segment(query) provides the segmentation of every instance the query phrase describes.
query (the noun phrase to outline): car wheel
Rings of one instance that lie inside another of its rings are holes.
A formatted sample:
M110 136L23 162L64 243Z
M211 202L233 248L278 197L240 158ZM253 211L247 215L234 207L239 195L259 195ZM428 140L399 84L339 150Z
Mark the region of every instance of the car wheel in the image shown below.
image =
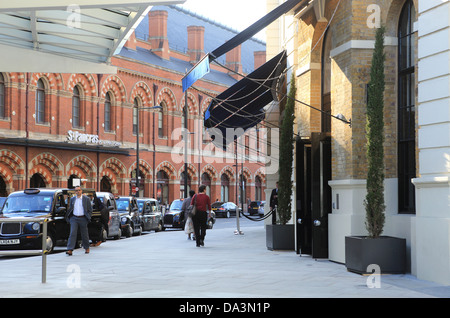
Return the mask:
M129 224L127 228L127 230L125 236L128 238L132 236L133 234L133 228L131 224Z
M107 231L103 225L101 225L100 234L100 239L102 242L106 242L108 235Z
M55 246L55 242L54 237L52 234L53 233L47 233L46 246L47 253L49 254L53 252Z
M114 239L117 240L121 238L122 234L122 231L119 227L118 233L115 237L114 235Z
M155 230L155 232L158 232L163 230L163 228L162 223L158 223L158 226Z
M133 235L140 236L142 233L142 225L139 225L138 227L138 231Z
M230 213L228 210L226 213L226 217L229 218L230 218Z

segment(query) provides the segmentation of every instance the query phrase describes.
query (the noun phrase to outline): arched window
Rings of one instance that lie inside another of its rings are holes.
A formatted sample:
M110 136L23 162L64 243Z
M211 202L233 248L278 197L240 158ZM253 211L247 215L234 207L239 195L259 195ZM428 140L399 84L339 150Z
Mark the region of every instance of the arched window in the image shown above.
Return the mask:
M416 175L416 149L415 128L416 124L415 117L415 98L416 94L415 83L415 36L413 26L415 19L415 12L414 5L412 0L408 0L403 7L400 17L398 31L398 132L398 191L399 213L415 213L415 196L414 187L411 181Z
M158 171L157 176L157 192L156 197L157 195L157 200L162 204L166 204L170 203L169 200L169 178L166 172L162 171Z
M108 92L105 97L104 114L104 130L107 131L107 132L112 130L111 127L111 97L109 92Z
M221 177L221 200L222 202L226 202L229 201L229 186L230 182L229 179L226 174L222 174Z
M36 123L45 123L45 107L45 87L42 79L39 79L37 83L37 87L35 99L35 117Z
M105 192L112 192L112 187L110 182L106 176L103 176L100 183L100 191Z
M167 105L164 100L161 103L161 108L158 113L158 136L161 138L166 136L166 129L167 119L165 115L165 113L167 110Z
M0 118L6 117L5 116L5 84L3 75L0 72Z
M73 90L72 105L72 126L75 128L80 128L81 119L80 102L80 94L78 86L75 86Z
M203 173L201 177L201 184L206 186L206 194L211 197L211 180L210 176L206 173Z

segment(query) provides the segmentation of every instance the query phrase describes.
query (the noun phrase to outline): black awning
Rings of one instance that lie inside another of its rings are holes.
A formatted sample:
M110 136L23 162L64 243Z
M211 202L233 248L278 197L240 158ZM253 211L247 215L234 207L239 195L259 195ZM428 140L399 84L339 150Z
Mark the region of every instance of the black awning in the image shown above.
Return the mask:
M264 119L265 115L263 108L269 103L277 99L277 87L281 84L280 76L286 69L286 51L283 51L247 76L216 97L211 103L205 113L204 125L213 139L216 146L224 148L250 128L253 127Z

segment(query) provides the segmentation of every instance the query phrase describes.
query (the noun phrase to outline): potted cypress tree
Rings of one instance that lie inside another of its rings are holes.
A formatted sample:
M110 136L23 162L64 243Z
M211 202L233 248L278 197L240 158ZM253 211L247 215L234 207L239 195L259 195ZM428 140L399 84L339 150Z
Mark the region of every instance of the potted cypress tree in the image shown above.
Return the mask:
M295 76L292 74L289 93L284 112L280 132L280 150L279 163L278 200L277 213L279 224L270 224L266 226L266 244L268 249L273 250L294 250L294 224L287 224L291 218L292 175L293 151L293 134L295 114L295 101L296 93Z
M384 99L385 79L384 70L385 66L384 39L385 28L381 26L376 33L375 49L373 55L368 88L367 115L366 129L368 170L366 187L367 191L364 203L366 214L365 224L368 236L349 236L345 238L346 266L348 270L360 273L367 273L369 265L373 264L378 265L382 273L404 273L406 261L406 240L387 236L381 236L385 222L384 179L385 179L384 152Z

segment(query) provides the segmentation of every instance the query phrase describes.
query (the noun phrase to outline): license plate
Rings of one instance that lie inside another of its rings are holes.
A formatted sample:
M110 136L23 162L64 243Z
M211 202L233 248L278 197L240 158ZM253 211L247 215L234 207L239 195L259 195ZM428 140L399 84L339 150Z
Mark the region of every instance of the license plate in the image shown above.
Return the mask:
M172 227L172 224L166 224L163 226L168 227Z
M0 245L7 245L20 244L20 240L18 239L11 239L7 240L7 239L5 240L0 240Z

